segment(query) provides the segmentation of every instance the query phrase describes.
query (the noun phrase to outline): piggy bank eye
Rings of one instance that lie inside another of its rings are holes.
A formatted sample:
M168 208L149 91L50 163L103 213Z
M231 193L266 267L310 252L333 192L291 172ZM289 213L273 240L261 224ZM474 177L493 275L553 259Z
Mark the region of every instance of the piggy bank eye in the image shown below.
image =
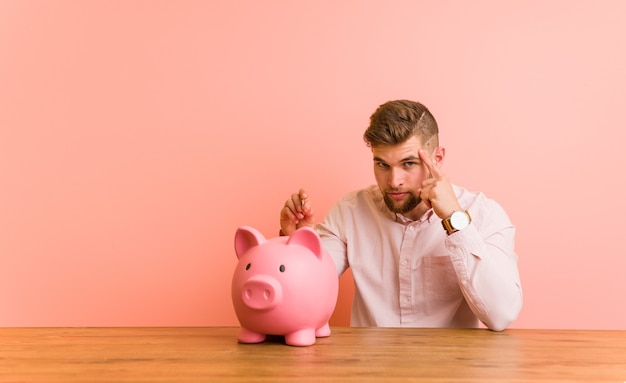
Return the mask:
M285 267L284 265L280 265L279 270L281 273L285 271Z
M251 265L249 262L248 264L247 264L245 269L248 270L250 269Z

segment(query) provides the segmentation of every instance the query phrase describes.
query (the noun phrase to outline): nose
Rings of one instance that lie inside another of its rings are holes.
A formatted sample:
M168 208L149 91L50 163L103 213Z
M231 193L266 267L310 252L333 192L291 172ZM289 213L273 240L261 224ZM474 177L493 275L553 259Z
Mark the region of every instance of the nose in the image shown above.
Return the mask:
M245 282L241 293L244 304L253 309L260 310L267 310L276 306L282 302L282 290L281 286L275 278L265 275L257 275L252 277Z
M394 189L396 189L402 186L403 185L404 177L403 173L401 169L393 168L391 168L389 174L389 186Z

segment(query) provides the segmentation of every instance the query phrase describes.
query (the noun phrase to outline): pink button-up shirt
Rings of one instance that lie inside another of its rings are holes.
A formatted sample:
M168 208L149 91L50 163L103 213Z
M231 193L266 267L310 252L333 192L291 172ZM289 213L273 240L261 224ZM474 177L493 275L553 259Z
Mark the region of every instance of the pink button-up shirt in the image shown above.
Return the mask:
M503 330L517 317L522 305L522 293L514 244L515 228L500 205L482 194L471 192L455 185L455 191L461 206L469 211L473 221L466 229L448 235L432 209L415 222L388 210L377 185L345 195L329 212L324 221L317 228L325 247L335 262L339 275L350 267L354 278L355 288L351 318L352 326L409 327L478 327L478 319L492 330Z

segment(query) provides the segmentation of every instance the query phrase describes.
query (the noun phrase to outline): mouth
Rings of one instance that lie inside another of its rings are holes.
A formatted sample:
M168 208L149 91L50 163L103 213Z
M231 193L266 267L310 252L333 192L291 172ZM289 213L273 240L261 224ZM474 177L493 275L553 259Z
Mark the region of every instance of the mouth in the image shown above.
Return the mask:
M404 197L409 194L405 192L388 192L387 195L394 200L400 200L404 198Z

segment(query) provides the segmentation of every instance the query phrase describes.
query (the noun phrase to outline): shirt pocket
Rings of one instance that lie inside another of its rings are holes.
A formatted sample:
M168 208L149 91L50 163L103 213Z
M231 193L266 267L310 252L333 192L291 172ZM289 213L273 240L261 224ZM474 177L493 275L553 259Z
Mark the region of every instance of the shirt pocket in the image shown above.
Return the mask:
M424 266L424 283L425 293L428 300L443 301L452 301L457 300L463 296L459 287L455 270L449 256L430 256L423 258Z

